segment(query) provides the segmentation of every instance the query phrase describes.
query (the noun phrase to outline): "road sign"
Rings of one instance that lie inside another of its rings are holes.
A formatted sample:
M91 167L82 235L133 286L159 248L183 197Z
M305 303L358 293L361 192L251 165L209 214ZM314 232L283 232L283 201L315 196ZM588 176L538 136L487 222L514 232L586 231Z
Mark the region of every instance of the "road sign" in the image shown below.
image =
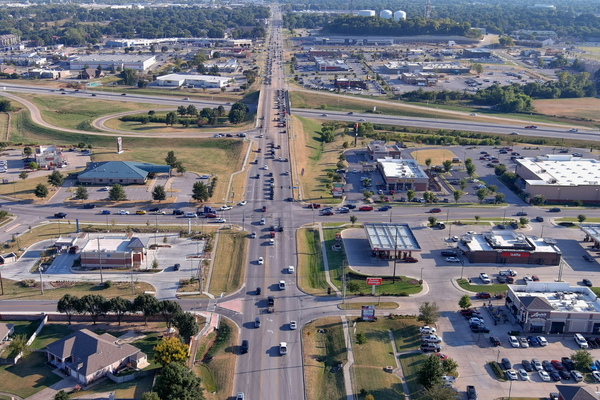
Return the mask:
M367 280L366 284L369 285L378 286L382 285L382 278L367 278Z
M292 189L297 189L297 187L292 187Z
M373 320L375 316L375 306L371 305L367 306L363 305L361 308L361 317L363 321L373 321Z

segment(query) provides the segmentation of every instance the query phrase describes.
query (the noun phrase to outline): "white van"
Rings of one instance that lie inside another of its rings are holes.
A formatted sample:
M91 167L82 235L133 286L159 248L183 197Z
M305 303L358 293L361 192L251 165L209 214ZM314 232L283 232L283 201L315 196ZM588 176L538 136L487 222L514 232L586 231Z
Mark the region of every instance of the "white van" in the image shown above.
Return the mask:
M285 281L282 280L280 281L279 282L279 290L285 290L286 284L285 285Z
M293 274L294 272L294 266L289 266L288 268L288 272L289 274Z

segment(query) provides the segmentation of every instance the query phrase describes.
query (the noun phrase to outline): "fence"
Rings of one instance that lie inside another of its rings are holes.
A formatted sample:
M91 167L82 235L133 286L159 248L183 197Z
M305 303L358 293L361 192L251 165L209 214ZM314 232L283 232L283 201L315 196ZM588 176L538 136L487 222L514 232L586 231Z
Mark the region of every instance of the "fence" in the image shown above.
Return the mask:
M31 346L31 345L37 336L48 321L48 315L45 315L42 319L37 329L26 342L27 346ZM17 363L23 356L23 352L21 352L13 358L5 358L7 359L0 358L0 365L13 365Z
M121 383L131 381L137 378L138 378L150 375L155 373L156 369L152 369L152 370L145 371L141 371L126 375L122 376L116 376L109 372L106 376L111 380L116 383Z

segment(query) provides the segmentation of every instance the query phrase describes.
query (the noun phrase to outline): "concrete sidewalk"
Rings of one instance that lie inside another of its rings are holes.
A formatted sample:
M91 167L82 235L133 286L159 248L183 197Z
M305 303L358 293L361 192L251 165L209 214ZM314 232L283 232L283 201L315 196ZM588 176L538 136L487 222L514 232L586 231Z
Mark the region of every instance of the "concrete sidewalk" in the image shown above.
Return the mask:
M321 242L322 257L324 264L324 268L325 272L326 280L328 284L336 293L338 297L342 295L335 285L333 285L330 279L328 260L326 250L326 246L322 226L319 222L318 226L319 228L320 243Z
M405 377L399 357L401 355L398 353L392 330L389 330L389 335L391 342L393 350L396 363L396 368L391 372L396 376L401 379L402 383L403 390L406 398L406 400L410 400L409 391L406 381ZM413 351L416 353L421 353L418 351Z
M344 339L347 347L347 355L348 361L343 367L343 373L346 392L347 400L354 400L354 395L352 381L352 373L351 369L354 362L352 346L352 342L350 338L348 322L346 318L343 316L341 316L342 322L344 335Z

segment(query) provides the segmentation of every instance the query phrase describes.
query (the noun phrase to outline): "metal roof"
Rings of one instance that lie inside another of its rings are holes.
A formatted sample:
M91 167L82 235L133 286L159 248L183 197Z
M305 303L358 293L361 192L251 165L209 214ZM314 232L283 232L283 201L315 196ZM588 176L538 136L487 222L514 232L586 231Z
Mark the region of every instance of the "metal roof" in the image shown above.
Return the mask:
M90 163L84 171L79 174L79 178L101 178L106 179L110 178L117 179L144 179L150 172L159 173L167 173L170 171L170 167L166 165L159 165L147 163L120 161L106 161L108 162Z
M365 232L370 244L371 249L385 250L412 251L421 251L421 248L411 230L407 224L393 223L364 223Z

